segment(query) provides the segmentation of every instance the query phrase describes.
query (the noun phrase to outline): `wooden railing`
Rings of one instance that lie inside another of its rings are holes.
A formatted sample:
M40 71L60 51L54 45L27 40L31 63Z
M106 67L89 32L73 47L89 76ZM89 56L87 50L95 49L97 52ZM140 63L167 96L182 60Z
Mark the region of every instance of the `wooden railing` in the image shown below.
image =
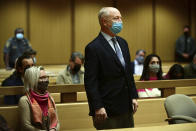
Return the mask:
M165 80L147 81L137 81L135 82L136 86L137 89L150 88L156 88L163 89L176 87L176 88L192 86L196 86L196 79L182 79L180 80ZM51 93L68 93L81 92L85 91L84 85L80 84L75 84L73 85L67 84L63 85L49 85L48 90ZM20 86L9 86L5 87L0 87L0 95L10 95L23 94L24 92L24 87Z

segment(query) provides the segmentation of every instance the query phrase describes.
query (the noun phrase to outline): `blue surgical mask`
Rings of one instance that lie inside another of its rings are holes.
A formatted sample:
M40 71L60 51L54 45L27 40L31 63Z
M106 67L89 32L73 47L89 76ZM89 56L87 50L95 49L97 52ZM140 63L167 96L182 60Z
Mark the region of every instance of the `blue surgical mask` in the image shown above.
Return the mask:
M122 22L114 22L113 21L112 26L110 29L111 32L115 34L117 34L122 30L123 26Z
M16 36L16 38L20 40L24 38L24 35L21 33L17 33Z
M136 59L139 64L143 64L144 62L144 57L142 56L138 56Z

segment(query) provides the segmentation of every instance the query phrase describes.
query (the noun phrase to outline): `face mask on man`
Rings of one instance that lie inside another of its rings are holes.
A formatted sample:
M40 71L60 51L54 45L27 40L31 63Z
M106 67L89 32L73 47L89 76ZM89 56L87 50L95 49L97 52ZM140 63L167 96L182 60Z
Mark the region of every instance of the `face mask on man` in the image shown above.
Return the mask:
M81 66L82 65L78 64L75 63L73 70L74 73L80 72L79 71L81 67Z
M189 32L184 32L184 34L187 38L189 36Z
M150 71L156 73L158 73L160 68L160 65L158 64L150 64L149 67Z
M136 59L139 64L143 64L144 62L144 57L142 56L138 56Z
M37 87L37 89L44 93L48 88L49 81L39 81Z
M122 30L123 26L122 22L114 22L113 21L112 26L110 29L111 32L115 34L117 34Z
M24 35L21 33L17 33L16 36L17 39L20 40L24 38Z

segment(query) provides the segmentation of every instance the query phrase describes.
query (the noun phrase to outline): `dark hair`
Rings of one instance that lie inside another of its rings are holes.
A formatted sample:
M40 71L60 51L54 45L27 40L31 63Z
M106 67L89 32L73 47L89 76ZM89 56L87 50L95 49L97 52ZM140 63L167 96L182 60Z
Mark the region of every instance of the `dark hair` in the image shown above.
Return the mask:
M36 51L31 48L29 49L27 49L24 53L24 55L30 55L28 56L35 55L38 53Z
M146 51L141 49L140 49L136 51L136 55L137 55L141 52L144 52L142 53L146 54Z
M79 52L74 52L71 54L70 61L73 61L74 62L77 56L82 62L83 63L84 62L84 58L82 54Z
M184 68L179 64L175 64L171 67L170 68L167 74L169 78L170 79L184 79ZM182 77L178 78L177 77L176 75L179 73L183 74L182 75Z
M30 55L23 54L22 56L18 57L17 61L16 62L16 72L20 74L20 72L18 72L19 69L23 67L23 65L22 61L25 59L32 59L30 56Z
M14 32L15 34L15 35L20 32L21 33L25 34L24 33L24 29L22 28L16 28Z
M189 25L185 25L183 29L188 28L190 31L190 26Z
M149 80L150 76L149 64L151 60L153 57L157 57L159 59L159 63L160 67L159 72L157 74L158 80L162 80L163 79L162 74L162 64L161 60L159 56L155 54L151 54L149 55L145 58L143 72L142 71L142 75L140 79L141 80Z

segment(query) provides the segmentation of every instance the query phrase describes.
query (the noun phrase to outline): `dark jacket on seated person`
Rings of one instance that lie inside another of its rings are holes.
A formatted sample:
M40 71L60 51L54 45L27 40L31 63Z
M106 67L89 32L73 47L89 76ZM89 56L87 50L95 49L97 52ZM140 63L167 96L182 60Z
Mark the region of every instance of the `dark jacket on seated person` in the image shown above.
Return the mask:
M184 67L185 79L195 79L196 77L196 65L193 64L193 62L189 64Z
M22 77L15 72L17 71L13 72L13 74L11 75L2 82L2 86L24 86L24 84L21 78ZM21 96L22 95L8 95L4 97L4 103L7 104L11 105L14 104L18 104L19 100Z

